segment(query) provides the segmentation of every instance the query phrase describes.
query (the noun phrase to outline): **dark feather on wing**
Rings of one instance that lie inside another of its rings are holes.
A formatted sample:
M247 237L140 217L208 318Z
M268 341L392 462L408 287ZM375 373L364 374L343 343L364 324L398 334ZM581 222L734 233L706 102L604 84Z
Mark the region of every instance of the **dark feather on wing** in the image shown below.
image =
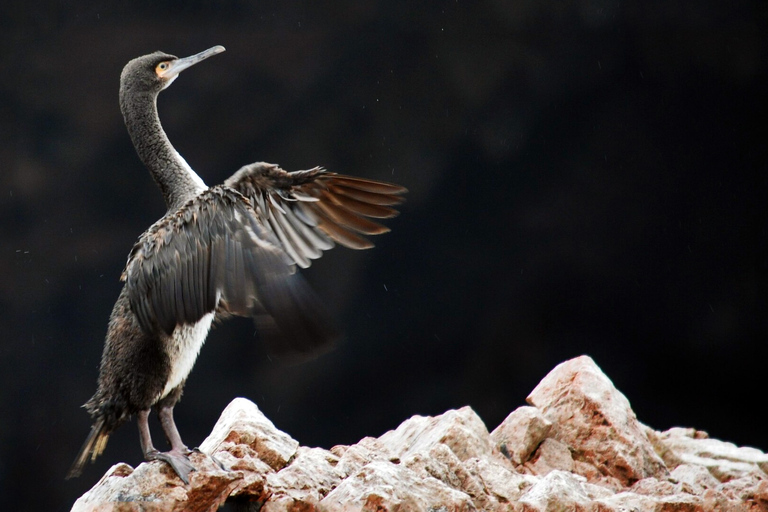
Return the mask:
M123 277L125 281L131 307L144 331L171 334L177 325L194 323L217 308L232 314L262 318L264 313L268 314L274 327L263 333L271 350L278 354L307 353L329 343L337 336L321 304L295 269L291 259L283 250L273 231L265 226L256 214L249 201L236 191L220 185L207 190L181 208L163 217L141 236L131 252Z
M319 167L303 171L288 172L275 165L261 162L245 166L225 181L225 185L239 191L251 200L257 212L269 225L285 251L298 266L307 267L335 242L353 249L367 249L374 245L362 235L374 235L386 232L390 229L370 219L392 218L399 213L392 206L404 202L403 194L408 191L400 185L331 173Z

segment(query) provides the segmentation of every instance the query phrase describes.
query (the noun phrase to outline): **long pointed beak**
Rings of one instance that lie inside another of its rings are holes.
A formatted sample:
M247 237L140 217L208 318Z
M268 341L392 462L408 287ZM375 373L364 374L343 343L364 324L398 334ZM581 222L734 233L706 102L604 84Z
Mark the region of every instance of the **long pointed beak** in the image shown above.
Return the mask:
M171 78L176 76L184 70L214 55L224 52L225 48L220 44L197 54L187 57L178 59L171 62L169 67L163 74L163 78Z

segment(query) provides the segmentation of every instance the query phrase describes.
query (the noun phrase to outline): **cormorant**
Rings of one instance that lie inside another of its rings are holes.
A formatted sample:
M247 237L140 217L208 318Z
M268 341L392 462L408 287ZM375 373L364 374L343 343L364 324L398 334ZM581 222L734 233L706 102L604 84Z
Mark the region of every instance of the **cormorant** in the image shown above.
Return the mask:
M305 267L337 243L357 250L373 247L363 236L384 233L389 229L368 218L390 218L398 213L391 207L402 202L406 189L398 185L331 173L319 167L288 173L276 165L261 162L244 166L219 186L208 187L173 147L161 126L156 107L157 96L186 69L226 49L218 45L186 59L159 52L132 59L122 70L120 85L120 106L128 132L140 158L162 191L169 211L142 234L130 252L121 280L125 283L110 317L100 368L97 392L84 406L92 417L93 426L67 477L79 476L87 460L93 460L104 451L109 435L136 413L144 459L167 461L186 484L193 467L174 422L173 410L214 320L231 315L252 316L271 351L278 354L307 354L331 343L337 334L327 321L322 305L294 268ZM154 407L172 449L162 453L153 446L147 418Z

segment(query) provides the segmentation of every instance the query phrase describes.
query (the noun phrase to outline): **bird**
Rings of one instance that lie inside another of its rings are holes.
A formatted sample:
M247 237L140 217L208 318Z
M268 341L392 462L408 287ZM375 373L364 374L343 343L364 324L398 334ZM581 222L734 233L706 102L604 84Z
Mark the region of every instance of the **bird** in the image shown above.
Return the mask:
M110 315L95 395L83 405L91 417L92 427L66 477L80 476L85 465L102 454L113 431L136 415L143 459L166 461L186 485L194 468L189 458L191 451L182 441L172 413L214 321L234 316L252 317L270 353L311 357L333 344L339 336L322 303L298 272L337 244L354 249L368 249L374 245L365 237L390 231L376 220L394 217L407 189L396 184L333 173L321 167L289 172L272 163L258 162L243 166L221 184L209 188L171 144L159 121L157 96L177 79L181 72L226 49L216 46L184 59L159 51L130 60L120 74L120 107L128 133L142 163L147 167L165 199L167 212L141 235L129 253L121 279L124 285ZM162 453L152 442L148 419L153 408L171 449Z

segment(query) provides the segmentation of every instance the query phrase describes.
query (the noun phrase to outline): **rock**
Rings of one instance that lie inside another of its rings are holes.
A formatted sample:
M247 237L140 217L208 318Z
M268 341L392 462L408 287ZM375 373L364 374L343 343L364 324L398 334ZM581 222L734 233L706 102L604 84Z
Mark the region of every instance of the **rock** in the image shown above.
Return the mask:
M472 511L476 510L468 495L452 488L433 478L424 478L404 466L382 461L375 461L363 467L360 471L346 479L320 502L318 511L341 511L352 510L428 512L438 510L443 510L453 512Z
M546 419L554 424L553 437L567 446L572 451L574 460L583 461L593 466L602 474L616 479L623 485L629 485L648 476L667 477L667 469L661 459L656 453L642 426L631 409L628 400L615 387L589 356L582 356L560 364L547 375L528 397L526 401L540 409Z
M486 426L476 413L469 407L464 407L458 410L451 410L437 417L429 417L415 416L404 422L395 430L387 432L379 438L380 444L394 456L401 459L415 453L427 451L436 444L445 444L462 461L472 457L488 457L492 451L492 446Z
M78 499L72 508L72 512L90 512L112 510L144 512L153 510L197 512L212 511L221 506L238 486L243 474L221 470L209 457L201 453L193 453L190 457L191 462L198 469L190 474L190 485L186 486L166 463L158 461L140 464L135 470L126 464L118 464L112 467L92 489Z
M476 459L469 459L462 464L469 475L473 477L479 483L479 487L487 492L494 501L502 504L516 501L520 499L526 491L538 481L535 477L517 473L492 460Z
M597 502L606 508L598 508L598 510L607 510L619 512L629 511L698 512L722 510L725 511L736 511L740 509L736 508L705 508L703 500L691 495L681 494L655 496L645 495L629 492L621 492L609 497L598 499Z
M270 497L260 512L286 512L294 510L300 510L308 505L315 506L333 489L337 487L345 476L337 468L339 459L329 451L318 448L312 448L300 447L296 457L289 466L278 472L267 475L266 484L270 491Z
M229 448L239 445L247 446L258 454L258 459L274 470L279 471L293 458L297 451L299 443L287 434L275 428L274 424L264 416L254 403L244 398L235 398L223 411L211 434L204 440L200 447L201 451L214 455L220 452L227 452Z
M687 485L686 492L694 494L703 494L704 490L716 488L720 482L714 477L713 477L705 467L691 464L680 464L671 471L670 476L671 481L681 483Z
M753 502L762 504L764 510L768 510L768 481L764 476L754 475L747 476L732 480L718 486L718 490L725 496L735 501L749 502Z
M533 474L544 476L554 470L560 470L569 472L573 472L574 462L570 450L566 445L555 439L551 438L544 440L536 451L534 457L526 466Z
M768 456L755 448L745 447L737 447L735 444L708 438L707 433L688 428L673 428L656 435L656 444L660 446L664 462L670 467L675 467L681 464L686 464L706 468L717 480L724 482L753 474L760 474L768 471Z
M513 411L491 434L491 438L498 449L516 465L524 463L551 431L552 425L536 407L522 406Z
M402 462L404 466L426 478L434 478L455 489L464 491L470 496L483 496L483 487L481 482L467 470L460 459L444 444L437 444L432 446L426 451L420 451L405 458Z
M593 486L587 487L586 479L582 476L559 470L553 470L538 481L520 498L520 502L530 504L538 510L576 510L589 507L596 497L605 497L609 496L609 491ZM597 496L593 495L596 490Z
M475 511L502 512L594 511L745 511L768 510L768 454L709 438L702 430L676 428L660 433L639 423L623 395L588 357L580 357L557 366L532 392L527 405L514 410L491 434L472 408L466 407L433 417L415 416L378 438L366 437L357 444L326 449L303 447L272 424L252 402L238 397L227 407L201 447L203 452L189 456L196 469L186 486L164 462L143 463L135 469L119 463L73 505L72 511L215 511L229 499L241 509L265 512L423 512Z
M682 484L673 482L669 480L660 480L653 477L649 477L635 483L631 488L632 492L638 494L652 496L666 495L669 496L683 492Z
M338 468L345 477L357 472L365 465L375 460L396 460L395 456L389 453L388 449L384 447L378 439L366 437L355 445L351 446L345 446L339 445L331 448L331 452L339 457Z

